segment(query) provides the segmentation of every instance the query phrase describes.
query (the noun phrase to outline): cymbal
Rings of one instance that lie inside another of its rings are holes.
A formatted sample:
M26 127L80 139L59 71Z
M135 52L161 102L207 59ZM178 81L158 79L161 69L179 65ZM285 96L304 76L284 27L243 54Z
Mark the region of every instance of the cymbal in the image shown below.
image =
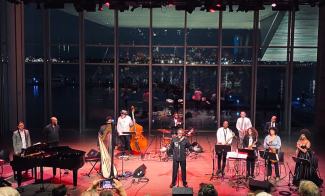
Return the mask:
M172 132L164 129L158 129L158 131L165 133L170 133Z

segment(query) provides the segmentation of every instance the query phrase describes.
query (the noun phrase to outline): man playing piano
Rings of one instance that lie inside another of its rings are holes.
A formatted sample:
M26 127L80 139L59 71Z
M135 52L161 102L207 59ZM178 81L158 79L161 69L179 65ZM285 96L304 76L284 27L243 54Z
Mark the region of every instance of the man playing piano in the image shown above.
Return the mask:
M181 128L182 128L182 126L183 122L181 118L179 118L179 116L177 112L175 112L172 119L171 120L171 124L172 132L171 130L172 137L175 137L177 134L177 130Z
M14 151L15 155L16 155L20 156L22 149L25 149L31 146L31 142L30 135L28 130L24 129L24 124L23 122L19 122L18 126L18 130L14 132L13 137L13 143Z
M54 147L59 145L59 140L60 126L56 123L58 123L58 121L56 117L52 117L51 120L51 124L48 125L44 128L43 133L44 136L46 140L46 143L49 144L50 147Z

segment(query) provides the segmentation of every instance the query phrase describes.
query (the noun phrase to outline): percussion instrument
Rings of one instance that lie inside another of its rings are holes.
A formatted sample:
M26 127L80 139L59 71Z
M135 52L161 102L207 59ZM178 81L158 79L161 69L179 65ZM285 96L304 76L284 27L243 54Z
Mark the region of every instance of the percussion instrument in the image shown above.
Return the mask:
M159 129L157 130L163 133L170 133L172 132L164 129Z
M165 137L163 137L162 140L162 144L160 144L164 147L168 147L171 143L171 138Z
M169 103L174 103L174 100L170 99L166 99L166 102Z

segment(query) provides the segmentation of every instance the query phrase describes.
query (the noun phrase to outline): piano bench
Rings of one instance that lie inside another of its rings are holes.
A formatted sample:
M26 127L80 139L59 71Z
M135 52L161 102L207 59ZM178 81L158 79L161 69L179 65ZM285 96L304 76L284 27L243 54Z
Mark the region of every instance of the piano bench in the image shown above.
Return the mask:
M98 162L100 162L101 158L99 157L100 158L92 157L85 157L85 161L86 163L89 162L92 166L91 171L90 169L89 173L85 174L86 176L90 177L90 174L94 168L99 175L100 173L95 167Z

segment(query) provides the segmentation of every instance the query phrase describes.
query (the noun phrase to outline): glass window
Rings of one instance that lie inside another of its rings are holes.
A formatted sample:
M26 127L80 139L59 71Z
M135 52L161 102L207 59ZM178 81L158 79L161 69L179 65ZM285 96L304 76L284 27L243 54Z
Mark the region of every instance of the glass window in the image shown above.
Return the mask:
M260 46L266 47L271 46L287 46L288 30L288 20L289 12L285 11L272 11L272 9L271 5L264 5L265 9L266 10L260 10L259 15L259 35L260 37L259 42Z
M228 64L246 64L244 65L252 64L252 49L250 48L222 48L222 55L221 64L227 65Z
M75 129L79 129L79 69L79 65L77 64L68 65L64 64L56 64L52 66L51 86L52 88L52 108L53 116L57 117L59 124L62 129L71 128Z
M260 48L259 51L258 64L263 65L286 65L287 63L287 48Z
M85 52L85 59L86 63L114 63L114 48L112 47L86 47Z
M183 64L184 62L184 48L182 47L164 48L166 47L153 47L153 53L152 51L153 60L152 64Z
M277 123L283 126L284 124L284 104L285 96L286 74L286 67L258 67L257 72L257 76L256 99L256 118L255 127L258 131L262 131L264 133L260 136L263 138L265 133L264 132L264 127L266 122L269 122L272 116L277 116Z
M137 124L141 125L145 129L143 130L148 130L149 122L148 120L149 116L149 93L148 89L149 89L148 83L149 79L149 66L121 65L119 67L119 111L123 110L123 109L128 111L131 117L131 106L134 106L135 110L135 117Z
M79 61L79 47L77 46L61 45L57 45L55 46L51 46L51 57L50 61L54 63L78 63Z
M308 5L304 6L299 6L300 10L300 11L296 12L295 17L295 22L294 41L294 46L313 46L317 47L318 39L319 11L318 7L311 7Z
M222 126L222 121L228 121L229 125L232 130L237 131L235 127L237 119L240 117L240 111L246 111L246 117L250 118L251 116L250 112L251 106L251 67L245 66L241 66L231 67L223 66L221 69L221 87L220 92L221 90L220 116L220 120L219 125Z
M163 66L153 66L152 70L153 70L152 76L153 82L152 90L153 98L152 97L153 103L153 113L152 111L153 119L153 124L152 129L164 129L171 130L171 123L170 123L172 116L174 112L178 112L181 119L183 118L183 91L184 71L183 67Z
M85 38L85 43L88 44L109 45L114 45L114 10L108 10L107 6L103 4L103 11L91 12L84 12L84 16Z
M137 64L149 64L149 48L147 47L129 47L123 48L125 47L120 47L119 50L119 61L120 63Z
M148 9L137 8L131 12L127 12L119 13L119 30L118 28L119 36L119 44L122 45L149 45L149 26L150 14L149 16L150 10Z
M216 48L187 48L187 53L186 51L187 57L187 63L185 64L194 64L192 65L201 64L218 64L218 49Z
M184 46L184 29L185 11L177 11L175 10L175 6L167 6L160 9L153 9L153 13L152 42L153 45L179 45Z
M86 128L94 128L98 129L101 125L105 124L105 119L108 115L114 118L114 65L86 65L85 70L86 76L85 74L86 82L86 92L85 90L86 98Z
M237 8L238 10L238 5L233 5L233 8L234 12L223 12L222 35L222 45L225 46L252 46L253 44L253 17L254 13L252 11L245 13L247 12L240 12L242 11L236 12Z
M309 128L313 127L314 123L315 107L315 96L316 74L316 68L317 64L315 63L303 62L299 62L294 64L293 71L292 96L291 115L291 122L292 132L299 132L303 128Z
M65 8L63 9L51 9L50 12L50 43L55 44L78 44L79 42L79 20L78 16L79 16L78 12L75 11L73 4L65 4Z
M31 3L29 4L24 6L24 31L25 37L24 35L25 43L39 44L43 44L43 10L37 8L36 4Z
M25 61L26 63L33 62L44 62L43 51L43 45L26 45L25 43Z
M217 76L217 66L187 66L186 71L186 97L185 95L186 103L186 128L190 127L194 127L197 129L211 130L215 131L217 127L216 123L217 107L217 102L216 98L217 94L217 85L218 81Z
M293 57L293 61L310 62L317 62L317 48L294 48Z
M200 11L200 8L196 8L193 12L192 14L187 14L187 45L190 46L218 46L219 26L219 12L210 12Z
M26 127L27 129L36 128L44 128L44 88L43 84L44 80L44 65L42 64L25 64L25 87L26 109L26 113L28 114L26 117Z

